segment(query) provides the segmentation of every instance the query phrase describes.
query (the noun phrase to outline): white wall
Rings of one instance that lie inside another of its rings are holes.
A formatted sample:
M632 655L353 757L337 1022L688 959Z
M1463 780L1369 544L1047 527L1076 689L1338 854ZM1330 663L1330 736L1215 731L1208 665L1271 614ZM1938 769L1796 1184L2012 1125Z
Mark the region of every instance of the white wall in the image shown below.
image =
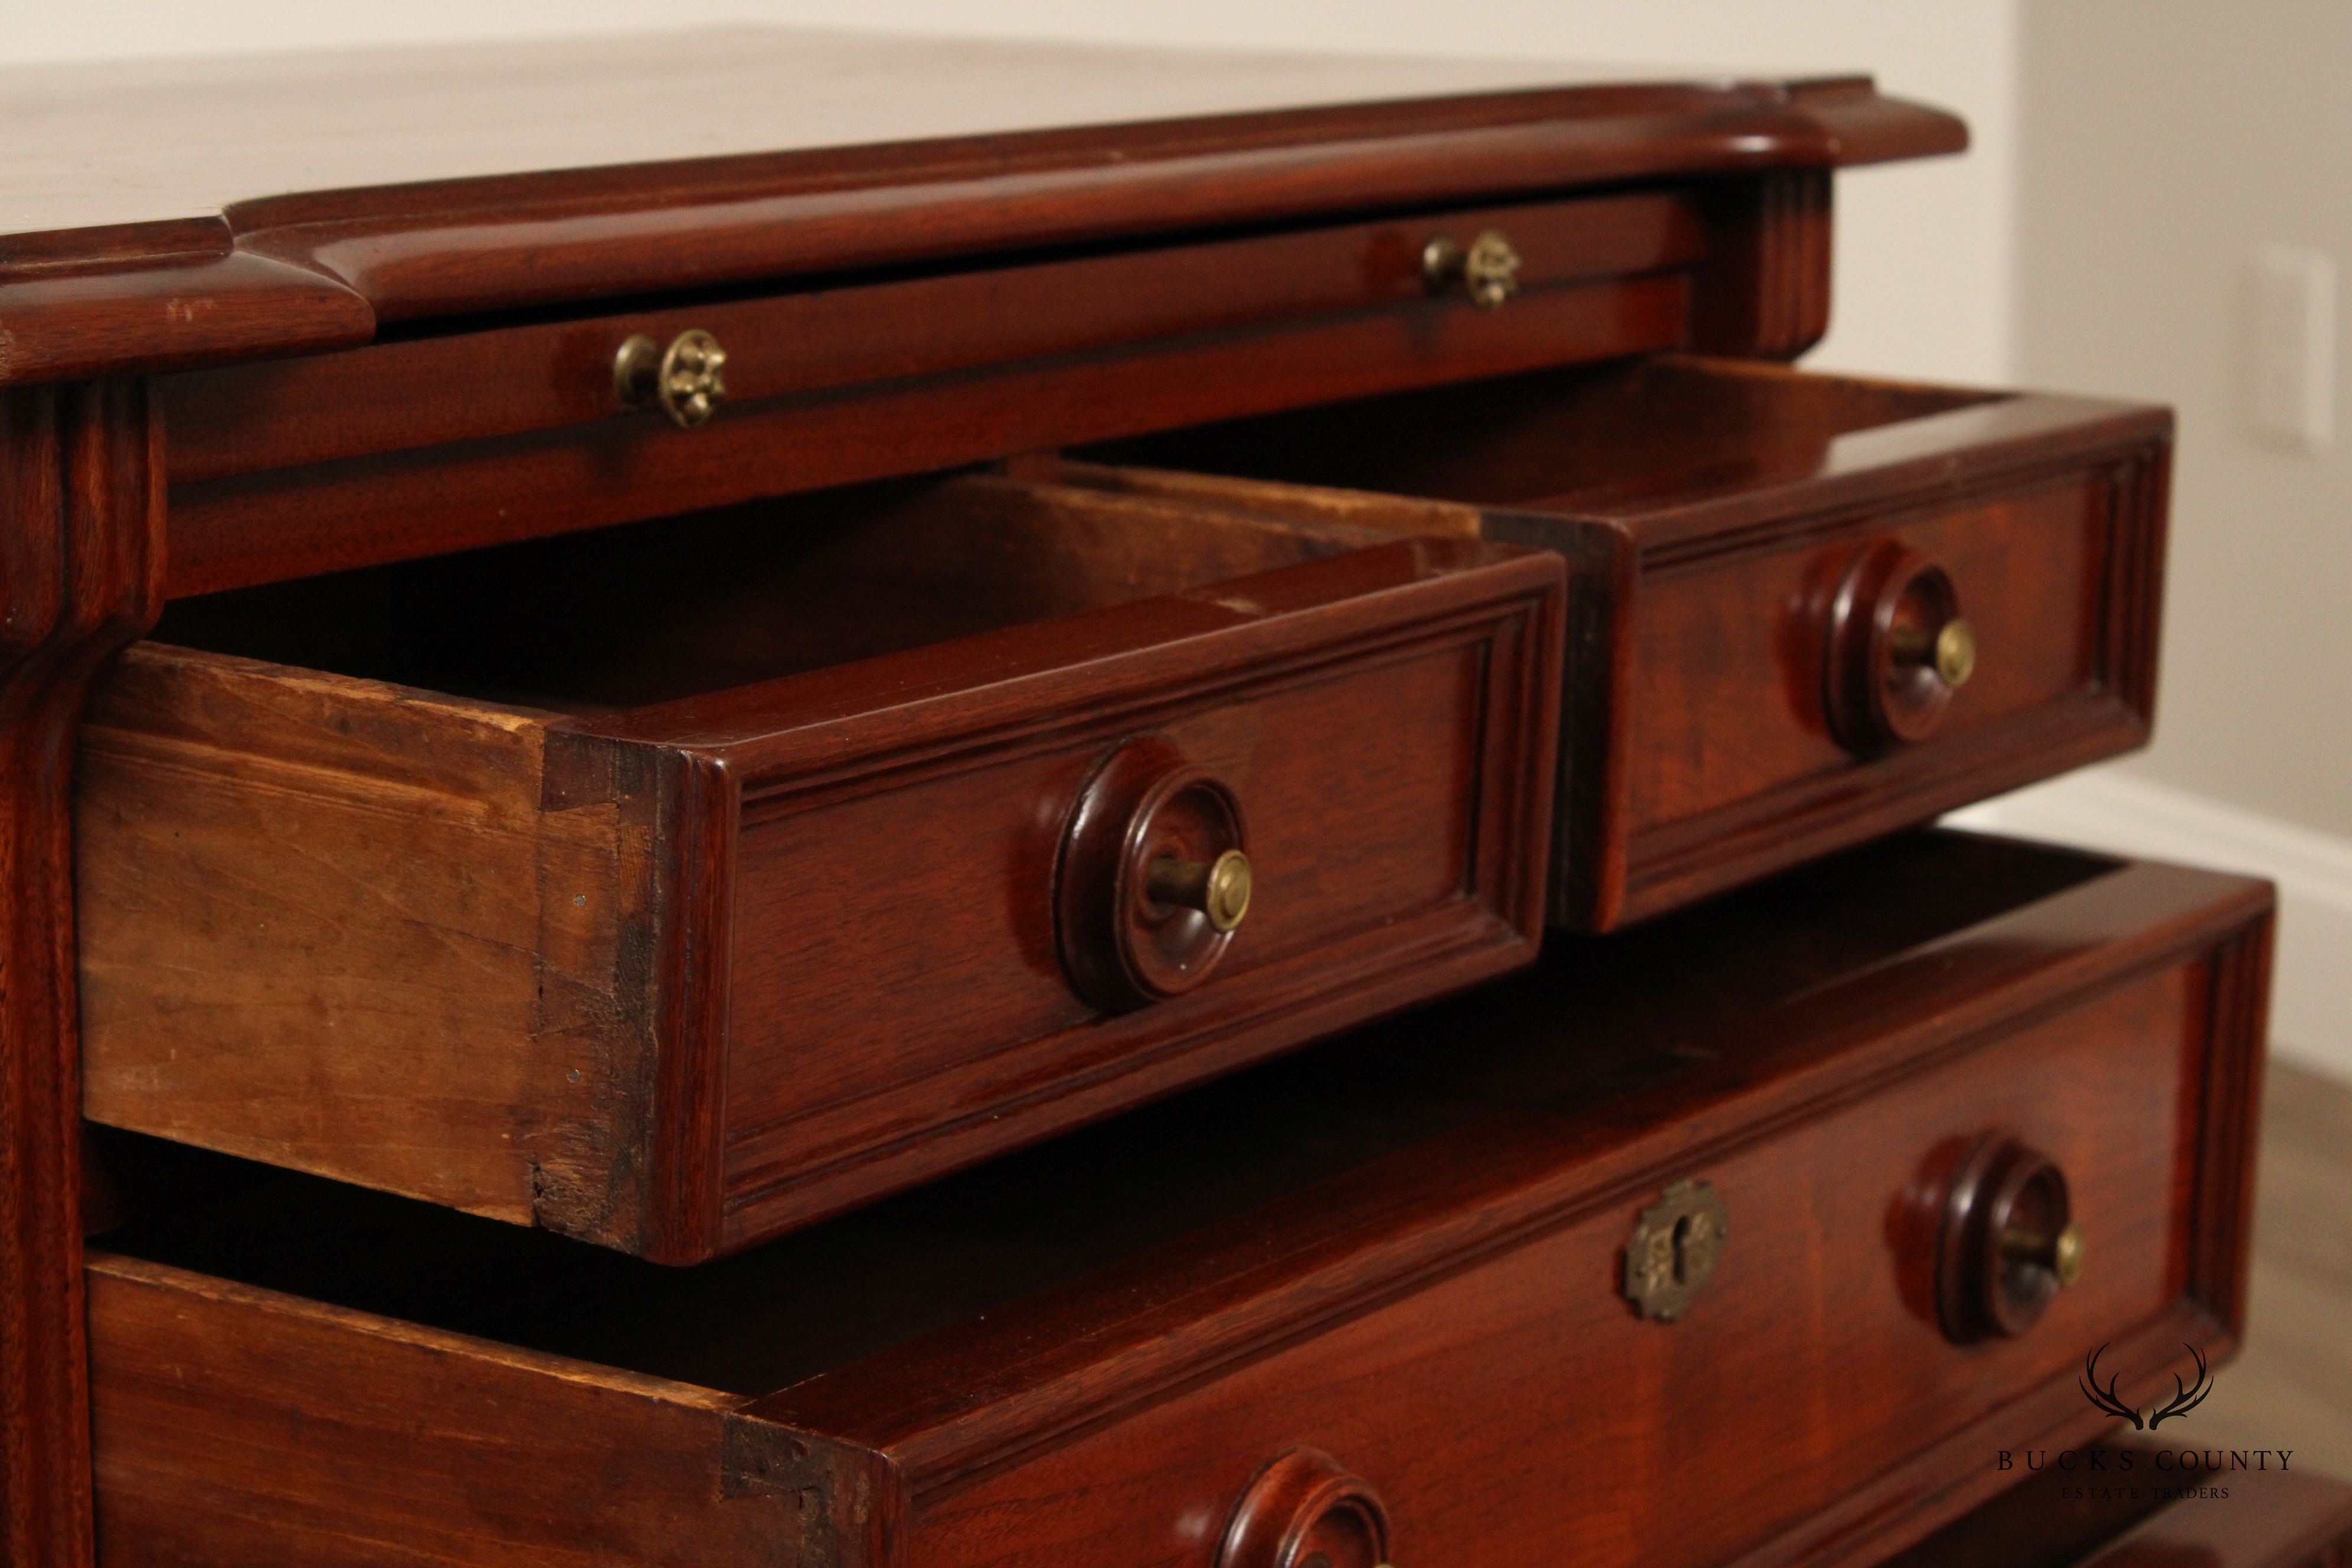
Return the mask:
M1473 7L1416 0L1359 0L1348 5L1281 0L669 0L656 8L637 0L417 0L393 6L328 6L308 0L92 0L65 5L0 4L0 64L76 58L228 52L637 29L730 20L1312 49L1655 62L1683 70L1874 70L1884 88L1953 109L1971 121L1978 146L1968 157L1858 172L1840 183L1835 321L1815 363L1971 382L1998 382L2008 374L2016 0L1971 0L1936 6L1895 6L1861 0L1669 0L1640 5L1584 0L1487 0Z
M2332 255L2339 280L2352 279L2352 8L2309 0L2027 0L2021 19L2016 372L2025 383L2170 403L2180 416L2158 738L2146 755L2016 796L1971 815L1984 825L2259 872L2280 883L2283 910L2274 1023L2278 1051L2352 1079L2352 420L2341 416L2333 449L2305 454L2256 438L2246 423L2246 268L2257 247L2284 243ZM2333 348L2352 348L2341 310Z
M2033 0L2027 9L2025 127L2036 151L2021 181L2017 366L2028 380L2172 403L2180 417L2160 731L2154 749L2132 771L2336 836L2352 836L2352 708L2342 696L2352 671L2352 423L2323 454L2283 449L2249 433L2242 384L2246 270L2257 246L2281 242L2333 255L2340 279L2352 277L2352 7L2304 0L2242 0L2223 8L2189 0Z

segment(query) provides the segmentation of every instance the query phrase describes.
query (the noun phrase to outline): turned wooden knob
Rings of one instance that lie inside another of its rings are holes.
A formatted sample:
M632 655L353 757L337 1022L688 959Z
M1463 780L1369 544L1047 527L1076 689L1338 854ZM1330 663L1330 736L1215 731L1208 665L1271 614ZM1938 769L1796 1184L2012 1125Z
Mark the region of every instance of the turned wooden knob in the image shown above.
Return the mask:
M2078 1280L2085 1259L2083 1233L2074 1218L2066 1180L2053 1160L2014 1139L1993 1133L1979 1141L1961 1162L1947 1186L1937 1261L1937 1295L1939 1321L1948 1337L1958 1342L2021 1334L2039 1321L2056 1293Z
M1934 733L1957 692L1975 673L1979 650L1974 627L1961 616L1956 589L1946 571L1893 540L1881 540L1858 554L1841 578L1830 605L1825 664L1825 711L1833 735L1851 751L1870 752L1892 743L1916 742Z
M1371 1486L1318 1450L1301 1448L1282 1455L1258 1473L1234 1509L1216 1560L1217 1568L1388 1568L1389 1525L1385 1508Z
M1193 765L1167 741L1148 738L1127 742L1108 756L1085 785L1064 834L1055 888L1056 937L1065 971L1080 994L1107 1010L1128 1008L1181 994L1203 983L1228 950L1251 907L1255 885L1240 806L1232 791Z

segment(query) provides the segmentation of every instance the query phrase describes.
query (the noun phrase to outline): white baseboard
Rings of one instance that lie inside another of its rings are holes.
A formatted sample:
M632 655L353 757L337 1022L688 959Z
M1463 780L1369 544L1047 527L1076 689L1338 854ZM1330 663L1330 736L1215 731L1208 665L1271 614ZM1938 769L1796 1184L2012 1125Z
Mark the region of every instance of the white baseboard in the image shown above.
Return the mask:
M2109 768L2099 768L2036 785L1955 814L1947 819L1954 825L2263 876L2278 884L2280 906L2271 1030L2274 1055L2352 1084L2352 842Z

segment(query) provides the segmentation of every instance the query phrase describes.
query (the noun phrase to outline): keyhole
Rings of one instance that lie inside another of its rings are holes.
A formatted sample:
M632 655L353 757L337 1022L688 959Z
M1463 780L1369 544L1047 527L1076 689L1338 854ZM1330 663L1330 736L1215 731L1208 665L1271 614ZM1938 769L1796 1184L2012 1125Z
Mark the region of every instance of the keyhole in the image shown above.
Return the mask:
M1685 1215L1677 1219L1673 1235L1675 1277L1678 1284L1692 1285L1694 1273L1704 1270L1712 1261L1715 1228L1709 1216L1704 1213Z

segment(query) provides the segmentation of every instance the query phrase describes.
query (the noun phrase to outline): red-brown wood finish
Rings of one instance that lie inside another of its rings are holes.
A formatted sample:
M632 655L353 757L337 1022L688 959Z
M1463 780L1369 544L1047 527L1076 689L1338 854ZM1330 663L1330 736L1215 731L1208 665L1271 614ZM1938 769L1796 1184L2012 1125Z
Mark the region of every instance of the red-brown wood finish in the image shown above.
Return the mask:
M1831 182L1826 170L1787 170L1753 180L1715 181L1699 196L1709 220L1710 245L1695 279L1688 347L1701 353L1790 360L1817 342L1827 331L1831 299Z
M43 68L0 78L12 190L0 261L0 383L8 384L0 754L9 757L5 990L6 1535L11 1562L74 1564L87 1555L74 1268L74 971L65 795L75 710L89 670L174 596L427 555L1338 398L1674 347L1786 357L1818 337L1826 314L1830 168L1958 150L1966 133L1952 117L1880 96L1864 77L1677 84L1571 68L1297 60L740 33L339 59ZM723 319L759 352L735 362L740 398L703 431L680 432L607 405L609 333ZM1396 238L1504 208L1527 244L1529 289L1498 316L1410 293ZM703 769L659 807L702 836L681 866L724 847L730 774ZM415 779L514 773L530 723L497 745L411 756ZM1346 1009L1286 1015L1295 1039L1438 983L1404 963ZM663 1117L707 1131L719 1110L677 1053L661 1059ZM323 750L434 737L431 702L393 723L383 702ZM677 994L718 955L673 944L648 981ZM631 1026L593 1009L559 983L546 1016L578 1031ZM641 1549L725 1557L767 1532L703 1543L649 1529ZM614 931L559 919L547 926L574 957ZM602 1451L583 1426L580 1463L646 1466L645 1448ZM549 1490L519 1483L501 1518L543 1519ZM416 824L390 815L373 866ZM571 1550L631 1549L583 1525ZM554 1397L548 1426L579 1415Z
M99 666L152 623L162 605L163 479L161 430L142 384L120 381L11 391L0 396L0 1559L11 1563L76 1565L89 1558L75 949L69 790L77 719Z
M1537 562L1396 561L1369 550L1325 563L1317 582L1244 579L1170 605L1166 626L1134 607L1087 628L1125 648L1140 637L1181 647L1181 658L1098 658L1034 693L1022 689L1022 661L974 647L966 654L1003 692L992 700L906 705L866 725L726 740L719 714L634 719L630 728L703 730L740 804L732 1040L727 1064L726 1242L734 1245L1027 1136L1430 994L1524 964L1540 932L1549 786L1546 653L1558 646L1558 593ZM1035 919L1048 907L1052 840L1036 838L1034 799L1066 799L1106 749L1138 732L1156 734L1234 792L1248 817L1258 886L1248 929L1208 983L1114 1019L1102 1018L1070 989ZM934 1075L929 1112L873 1098L880 1085L916 1071ZM972 895L994 864L1009 865L1011 882L983 903ZM813 904L813 889L838 887L852 897ZM872 802L814 809L856 789ZM1048 723L1064 731L1048 750L1032 737Z
M1999 1449L2089 1443L2110 1423L2075 1387L2086 1346L2139 1384L2181 1362L2183 1340L2222 1358L2239 1332L2247 1171L2268 953L2268 889L2235 879L1942 834L1896 840L1599 944L1559 942L1530 973L709 1269L670 1274L458 1216L258 1175L209 1212L160 1213L93 1267L101 1502L109 1561L134 1564L273 1537L328 1542L349 1563L560 1562L599 1531L668 1562L949 1564L1216 1563L1259 1509L1359 1552L1375 1536L1394 1562L1872 1563L2000 1491ZM1960 1347L1937 1325L1932 1277L1944 1173L1989 1131L2028 1141L2064 1169L2090 1262L2027 1332ZM1730 1227L1712 1279L1677 1322L1643 1320L1619 1294L1633 1216L1676 1180L1711 1183ZM499 1499L533 1471L541 1408L588 1466L642 1454L625 1494L583 1481L530 1511L453 1512L453 1488ZM723 1545L766 1520L765 1558Z
M677 431L615 396L612 361L625 338L642 331L664 344L689 327L709 330L728 349L726 419L762 402L1102 352L1211 333L1274 330L1360 311L1395 311L1431 300L1419 260L1422 246L1436 233L1503 227L1522 253L1521 294L1692 265L1708 253L1717 218L1696 186L1625 195L1588 195L1502 205L1459 206L1386 218L950 270L907 279L835 278L762 293L406 339L332 353L160 377L172 427L171 480L180 486L406 450L596 425L609 442L628 424L641 447ZM1472 309L1426 312L1421 330Z
M1981 1137L1942 1180L1943 1204L1935 1274L1938 1323L1948 1338L1963 1344L1997 1335L2015 1337L2030 1331L2066 1283L2058 1258L2059 1240L2074 1224L2070 1191L2063 1170L2048 1156L2004 1132Z
M742 30L625 44L583 40L279 64L26 72L0 81L20 175L0 301L10 332L0 379L30 381L315 353L368 342L383 324L1039 249L1603 184L1832 167L1960 150L1967 132L1950 115L1879 96L1865 77L1686 83L1570 67L1200 54Z
M1388 1516L1376 1490L1324 1453L1299 1447L1279 1456L1256 1475L1235 1506L1218 1547L1215 1568L1303 1568L1318 1560L1342 1568L1380 1568L1390 1558Z
M174 608L162 632L204 651L138 650L94 710L84 793L88 1113L95 1120L548 1226L675 1262L706 1258L1379 1013L1528 963L1542 929L1562 599L1561 563L1533 549L1234 521L1096 493L977 477L795 501ZM1161 844L1202 858L1245 847L1256 890L1211 970L1134 969L1117 946L1136 921L1170 930L1125 862L1139 811ZM1117 772L1106 837L1076 818ZM352 648L348 627L388 623L382 647Z
M1549 203L1509 216L1490 209L894 282L862 282L764 299L398 342L320 359L164 379L166 402L190 416L189 438L175 442L170 593L177 596L986 459L1026 450L1410 386L1675 347L1685 342L1704 219L1680 194ZM638 331L663 341L690 326L712 331L729 351L729 401L707 426L684 433L652 413L629 413L614 395L612 358ZM1524 238L1527 287L1500 312L1427 293L1417 276L1421 245L1458 222L1496 222Z
M1805 169L1754 179L1716 178L1637 192L1418 212L1360 223L982 268L897 280L833 279L772 295L441 336L163 379L174 423L172 594L184 595L1110 437L1472 377L1692 345L1721 353L1790 357L1818 339L1827 321L1828 174ZM620 343L640 332L663 342L688 327L711 331L729 349L729 405L692 439L616 397L610 367ZM1522 253L1519 291L1498 311L1429 289L1419 258L1432 237L1502 231Z
M1571 613L1553 919L1574 929L1606 930L2065 768L2143 744L2152 723L2170 434L2166 410L2077 399L1878 384L1722 362L1660 358L1607 369L1549 373L1117 444L1093 454L1145 468L1071 468L1069 479L1261 515L1339 518L1363 526L1540 543L1570 556L1580 584ZM1873 637L1873 610L1926 584L1941 584L1981 649L1967 686L1888 702L1885 638ZM1840 590L1861 577L1856 634L1841 633Z

